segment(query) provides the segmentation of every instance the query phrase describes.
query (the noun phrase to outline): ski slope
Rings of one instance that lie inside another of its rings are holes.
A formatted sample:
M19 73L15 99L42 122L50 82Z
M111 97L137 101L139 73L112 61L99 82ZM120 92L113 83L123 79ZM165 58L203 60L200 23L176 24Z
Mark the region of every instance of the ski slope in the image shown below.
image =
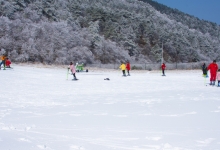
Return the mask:
M89 73L76 73L78 81L72 81L72 77L69 73L67 81L67 69L59 67L50 67L31 65L13 65L14 69L0 70L1 91L0 98L0 150L215 150L220 149L220 87L205 86L209 81L203 78L201 70L177 71L166 71L166 77L163 77L159 71L131 71L131 77L122 77L122 71L89 69ZM110 80L104 80L104 78L110 78Z

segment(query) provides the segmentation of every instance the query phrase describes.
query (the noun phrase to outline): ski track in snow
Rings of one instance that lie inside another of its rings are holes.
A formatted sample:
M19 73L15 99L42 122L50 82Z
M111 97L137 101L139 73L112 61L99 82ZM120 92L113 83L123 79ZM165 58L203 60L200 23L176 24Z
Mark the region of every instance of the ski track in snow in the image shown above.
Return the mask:
M63 68L48 68L32 66L25 66L13 65L14 69L8 70L0 70L1 89L0 100L0 150L12 149L21 150L37 150L41 149L50 150L114 150L184 150L219 149L220 145L220 119L219 115L220 109L220 88L205 85L210 81L202 77L202 71L198 70L178 71L166 71L167 77L162 77L160 71L131 71L131 76L127 77L122 77L121 71L107 71L91 70L87 73L76 73L78 81L72 81L73 76L69 74L67 79L67 70ZM103 80L110 77L109 81Z

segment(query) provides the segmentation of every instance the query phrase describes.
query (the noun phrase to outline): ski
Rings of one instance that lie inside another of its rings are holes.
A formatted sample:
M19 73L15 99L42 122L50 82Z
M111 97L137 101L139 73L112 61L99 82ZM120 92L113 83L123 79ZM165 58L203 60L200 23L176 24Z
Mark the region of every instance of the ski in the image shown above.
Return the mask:
M4 70L9 69L14 69L11 67L2 67L0 68Z

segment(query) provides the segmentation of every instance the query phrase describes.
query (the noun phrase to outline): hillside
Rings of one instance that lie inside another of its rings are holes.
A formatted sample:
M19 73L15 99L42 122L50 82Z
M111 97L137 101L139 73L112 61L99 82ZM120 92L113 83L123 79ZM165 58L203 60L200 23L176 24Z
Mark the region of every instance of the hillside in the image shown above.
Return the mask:
M186 26L191 29L194 29L203 33L204 34L208 33L212 36L217 38L220 39L219 27L220 26L215 23L209 21L203 20L198 19L200 18L195 17L180 11L176 9L173 9L169 7L159 3L155 1L149 0L138 0L141 1L148 3L158 11L163 14L166 14L168 18L172 19L170 20L175 20L178 22L180 22Z
M25 0L21 1L15 0L7 0L9 1L0 0L0 36L1 54L6 53L13 62L39 62L49 64L68 64L69 61L89 63L101 63L105 64L112 63L117 63L128 60L136 63L157 62L161 62L161 48L163 45L164 59L167 62L192 62L215 59L220 60L219 26L210 22L200 20L197 18L182 13L177 10L167 9L164 5L152 3L150 1L126 0L54 0L41 1L33 0Z

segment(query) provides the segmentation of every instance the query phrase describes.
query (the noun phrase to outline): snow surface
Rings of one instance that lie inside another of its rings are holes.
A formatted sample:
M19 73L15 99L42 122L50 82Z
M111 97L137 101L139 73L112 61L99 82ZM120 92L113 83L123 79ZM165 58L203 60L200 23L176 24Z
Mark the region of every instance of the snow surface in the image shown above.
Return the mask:
M14 69L0 70L1 91L0 98L0 150L98 150L198 150L215 150L220 149L220 88L206 85L209 81L201 76L202 71L198 70L178 71L166 71L167 77L162 77L159 71L131 71L131 77L122 77L121 71L104 70L91 70L87 73L76 73L78 81L72 81L72 75L69 74L67 81L67 69L58 67L50 68L27 65L13 65ZM103 80L110 77L110 81Z

